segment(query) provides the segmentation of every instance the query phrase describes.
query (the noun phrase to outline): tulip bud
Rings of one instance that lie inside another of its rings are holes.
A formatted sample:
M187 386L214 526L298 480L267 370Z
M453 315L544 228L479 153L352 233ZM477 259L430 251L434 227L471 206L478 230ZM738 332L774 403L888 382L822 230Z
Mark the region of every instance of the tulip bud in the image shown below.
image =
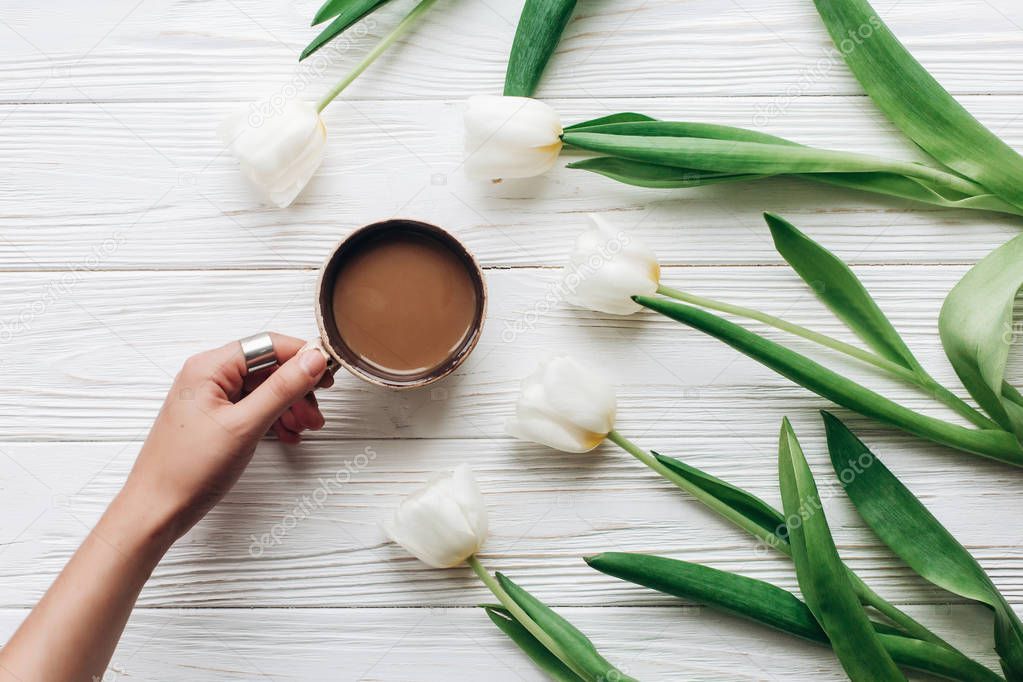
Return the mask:
M542 174L554 166L563 145L561 137L563 130L559 115L553 108L537 100L524 97L475 96L469 99L465 115L466 139L466 154L465 169L468 176L475 179L527 178Z
M587 452L598 446L613 429L616 411L616 396L613 388L594 371L568 356L557 356L540 363L536 370L522 381L520 395L517 402L515 416L508 419L506 429L511 436L568 452Z
M591 227L579 235L562 278L566 301L576 306L616 315L628 315L639 311L642 307L630 298L635 295L653 295L659 287L660 267L654 254L643 242L621 230L614 229L602 217L590 214Z
M326 145L326 129L315 107L310 104L296 100L288 100L279 111L265 115L252 113L247 109L237 113L223 123L219 131L220 137L240 163L242 173L267 201L279 207L289 206L309 181L321 163Z
M423 487L414 492L401 502L392 519L382 524L389 537L418 559L435 568L447 568L460 564L478 551L486 540L488 523L486 505L469 466L463 463L449 473L437 474Z

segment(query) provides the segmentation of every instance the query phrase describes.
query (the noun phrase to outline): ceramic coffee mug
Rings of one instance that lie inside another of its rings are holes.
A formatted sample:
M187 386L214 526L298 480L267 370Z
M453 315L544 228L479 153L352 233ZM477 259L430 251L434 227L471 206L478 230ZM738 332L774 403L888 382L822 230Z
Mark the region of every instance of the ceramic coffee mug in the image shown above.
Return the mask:
M329 369L334 372L340 365L357 377L375 385L393 389L406 389L422 387L444 378L460 366L475 347L481 334L487 306L487 292L482 270L473 256L461 242L448 232L434 225L410 219L392 219L371 224L356 230L338 243L327 258L320 271L317 287L316 318L323 347L331 358ZM421 374L403 374L391 373L360 358L346 343L334 317L333 295L334 283L348 256L369 240L386 239L389 232L399 235L413 233L430 238L452 253L465 266L475 290L476 307L472 323L464 339L442 363Z

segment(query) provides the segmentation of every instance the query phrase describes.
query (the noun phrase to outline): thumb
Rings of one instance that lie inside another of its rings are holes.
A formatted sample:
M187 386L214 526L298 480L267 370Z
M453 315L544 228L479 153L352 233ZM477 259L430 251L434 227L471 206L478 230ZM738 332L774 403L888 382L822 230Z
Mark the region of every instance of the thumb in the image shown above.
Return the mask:
M309 347L294 356L283 364L250 394L240 401L236 406L242 411L245 422L261 433L266 431L288 408L314 389L326 370L327 362L323 352L318 347Z

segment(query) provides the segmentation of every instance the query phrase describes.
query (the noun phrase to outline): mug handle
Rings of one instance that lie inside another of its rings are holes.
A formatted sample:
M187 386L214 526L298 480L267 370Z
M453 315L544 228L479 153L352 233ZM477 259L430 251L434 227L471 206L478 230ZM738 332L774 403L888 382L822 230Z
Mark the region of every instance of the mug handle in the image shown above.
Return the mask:
M327 360L327 366L326 371L333 375L340 369L340 363L328 352L324 349L320 339L316 339L308 342L299 350L298 355L310 349L315 348L325 356Z

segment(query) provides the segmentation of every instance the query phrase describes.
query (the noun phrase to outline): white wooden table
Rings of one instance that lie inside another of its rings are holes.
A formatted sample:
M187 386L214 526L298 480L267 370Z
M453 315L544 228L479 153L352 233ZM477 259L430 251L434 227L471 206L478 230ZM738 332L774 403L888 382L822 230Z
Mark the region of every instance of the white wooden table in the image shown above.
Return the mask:
M294 57L315 32L306 26L318 2L139 0L37 4L3 0L0 15L0 556L0 637L8 636L61 568L124 478L178 365L190 353L267 328L310 337L314 272L332 243L355 226L396 214L434 221L460 234L485 265L493 300L485 336L468 365L437 389L398 395L376 391L345 374L321 399L329 426L296 449L267 441L230 497L172 550L144 591L105 680L536 680L542 677L474 605L489 597L467 570L432 571L387 543L376 523L398 499L435 470L471 461L490 505L493 533L483 556L489 568L505 571L587 631L610 659L641 680L842 680L829 651L597 574L579 558L605 549L661 553L796 587L790 562L755 552L752 541L611 447L573 456L515 442L502 433L520 379L544 352L568 351L601 364L620 387L621 430L648 447L679 456L777 503L775 438L782 415L792 418L820 478L829 477L816 410L827 403L701 334L651 315L617 318L540 304L588 211L602 211L653 246L665 264L664 281L703 294L747 304L847 337L773 251L760 211L777 211L852 263L935 377L955 384L935 333L940 301L969 265L1019 231L1020 221L979 213L942 210L785 180L675 192L638 190L562 167L535 181L474 185L461 175L461 101L470 94L498 92L521 1L447 0L325 113L331 144L324 167L293 208L261 208L213 133L229 109L289 85L317 98L411 3L399 0L327 59L298 68ZM620 110L754 127L811 144L917 158L918 154L878 113L840 62L826 65L830 42L809 0L583 0L539 93L571 122ZM916 56L981 119L1017 148L1023 148L1023 10L1017 0L878 0L874 5ZM975 554L1012 602L1023 605L1022 473L916 440L843 413L862 436ZM926 585L876 542L845 499L831 499L826 509L844 558L884 594L991 664L991 621L987 613ZM376 456L308 515L295 508L368 448ZM945 414L918 394L831 358L853 375L923 412ZM280 542L254 549L253 538L273 531Z

